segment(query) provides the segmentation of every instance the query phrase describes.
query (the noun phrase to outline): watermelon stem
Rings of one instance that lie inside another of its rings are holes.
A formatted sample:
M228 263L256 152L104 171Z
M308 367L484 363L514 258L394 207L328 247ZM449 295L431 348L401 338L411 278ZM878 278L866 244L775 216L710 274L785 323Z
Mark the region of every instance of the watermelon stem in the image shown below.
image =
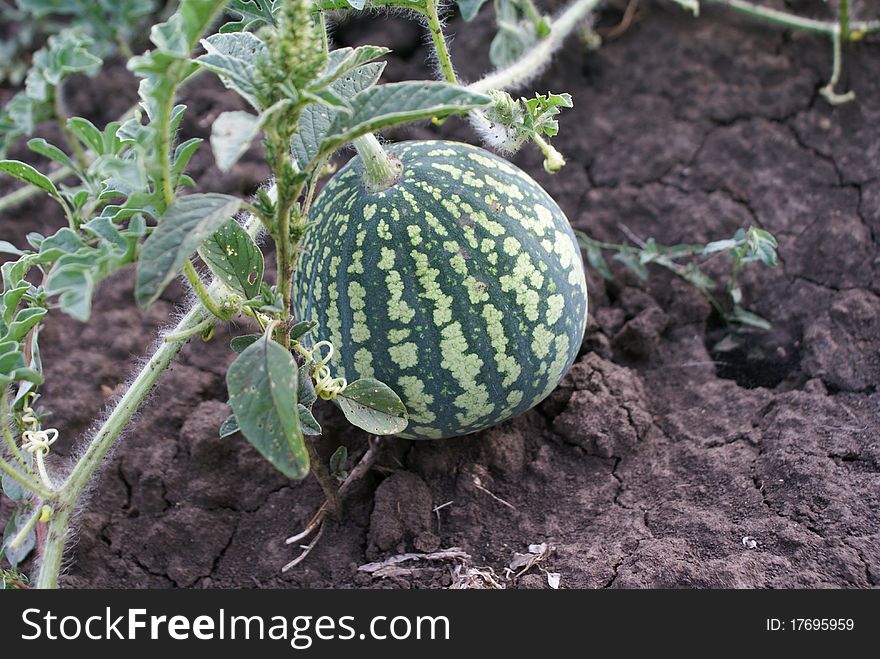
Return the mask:
M401 161L388 154L374 135L368 133L354 140L354 145L364 165L364 173L363 178L365 186L368 192L373 193L381 192L395 185L401 178L403 167Z

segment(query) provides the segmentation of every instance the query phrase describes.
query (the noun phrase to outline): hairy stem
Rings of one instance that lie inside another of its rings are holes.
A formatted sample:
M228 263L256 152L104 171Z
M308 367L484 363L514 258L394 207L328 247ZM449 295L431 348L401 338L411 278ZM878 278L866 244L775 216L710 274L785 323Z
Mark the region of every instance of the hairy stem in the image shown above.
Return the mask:
M364 165L364 180L365 186L369 192L378 192L388 189L399 181L402 171L402 163L388 154L373 134L367 134L354 140L354 145Z
M537 42L525 55L511 65L490 74L469 86L472 90L485 93L491 90L516 88L528 82L548 64L554 54L562 45L566 38L591 11L599 4L602 0L575 0L551 20L551 33Z
M90 441L84 453L58 490L55 511L49 523L39 573L36 584L38 588L56 588L69 530L70 519L78 500L111 448L161 376L184 346L186 341L168 342L163 341L137 375L131 385ZM173 334L180 334L198 326L210 317L210 313L199 301L188 311L173 330ZM244 227L253 238L259 233L261 222L251 215ZM215 281L208 290L220 288L220 283Z
M819 20L800 16L784 11L774 9L746 0L704 0L715 4L722 5L745 15L784 27L829 35L840 34L840 22ZM845 41L860 38L866 34L880 31L880 20L860 21L849 22L848 7L848 0L841 0L840 6L841 14L845 14L847 27L842 36Z
M453 84L458 84L458 80L455 73L451 57L446 42L438 12L438 0L425 0L425 4L423 14L427 22L427 26L432 40L440 68L444 78L449 82Z

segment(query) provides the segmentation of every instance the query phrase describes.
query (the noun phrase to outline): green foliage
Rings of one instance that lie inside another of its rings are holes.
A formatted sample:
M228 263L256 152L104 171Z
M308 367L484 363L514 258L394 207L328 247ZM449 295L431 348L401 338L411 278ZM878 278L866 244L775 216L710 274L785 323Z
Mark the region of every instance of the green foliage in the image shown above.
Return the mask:
M647 281L649 276L648 265L654 264L668 270L692 285L705 296L726 323L736 326L748 326L760 329L770 329L770 323L756 314L741 307L742 293L738 283L739 274L748 263L759 263L772 268L777 266L777 241L769 232L755 227L751 227L746 230L740 229L729 239L714 241L704 245L694 244L660 245L652 238L637 246L596 241L581 231L575 231L579 243L586 255L588 264L607 280L613 280L614 276L602 251L612 251L614 259L643 281ZM727 254L731 263L731 270L725 290L727 301L720 300L714 295L719 285L706 273L702 263L719 254Z
M460 10L463 19L468 22L473 20L487 0L455 0Z
M138 263L135 296L139 305L146 307L153 303L180 271L185 261L190 258L200 245L227 223L240 207L242 201L232 196L214 193L188 195L176 200L168 209L143 245L141 257ZM252 261L248 260L245 267L249 267ZM244 274L245 282L250 274Z
M244 350L227 370L227 384L230 395L230 403L242 433L260 453L285 475L293 479L300 479L306 476L309 470L309 458L303 440L297 409L298 367L289 351L265 335Z
M347 420L354 425L376 435L389 435L398 433L405 429L408 423L408 413L403 403L394 391L380 381L373 379L359 379L347 386L336 399Z
M6 105L0 115L0 156L4 155L18 138L32 134L38 123L57 116L55 102L57 90L63 81L75 73L95 75L101 66L102 60L92 54L95 40L79 29L67 29L48 38L47 44L34 54L32 64L25 81L25 89L14 96Z
M261 290L264 267L263 254L253 240L237 221L229 220L197 249L200 256L218 280L235 292L239 294L246 300L256 297Z
M538 14L532 0L494 0L496 14L497 32L490 46L490 59L493 65L500 68L507 66L521 58L525 53L537 40L549 34L550 26L548 19Z
M491 98L448 83L427 81L392 83L366 88L350 99L351 112L340 112L336 114L328 130L328 134L321 142L320 153L329 153L362 135L384 129L398 124L463 112L488 105Z
M232 0L228 6L227 11L237 16L238 20L228 22L219 28L221 33L253 30L265 25L277 27L275 15L282 4L282 0Z

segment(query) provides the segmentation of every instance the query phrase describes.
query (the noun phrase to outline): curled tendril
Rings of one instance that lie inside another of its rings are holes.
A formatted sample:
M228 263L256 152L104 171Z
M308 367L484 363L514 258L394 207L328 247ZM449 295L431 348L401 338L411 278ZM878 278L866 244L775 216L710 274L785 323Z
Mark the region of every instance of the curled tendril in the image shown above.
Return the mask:
M312 372L316 394L324 400L334 400L347 386L347 380L343 378L334 378L328 364L334 355L335 349L331 342L325 340L317 343L309 350L297 344L297 351L315 365ZM327 349L326 354L322 354L323 348Z
M29 428L22 433L22 449L35 458L40 476L43 481L49 488L54 487L44 464L44 458L58 438L60 432L54 428L42 429L38 417L32 407L26 403L23 409L22 422Z

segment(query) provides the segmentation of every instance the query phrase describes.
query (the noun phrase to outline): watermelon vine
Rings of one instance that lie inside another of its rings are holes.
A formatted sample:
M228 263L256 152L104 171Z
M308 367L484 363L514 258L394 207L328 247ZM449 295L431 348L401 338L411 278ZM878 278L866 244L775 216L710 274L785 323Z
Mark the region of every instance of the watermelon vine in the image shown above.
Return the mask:
M744 308L736 277L747 263L776 264L776 241L756 227L707 245L608 244L573 231L561 209L531 177L497 154L472 145L440 140L382 145L376 133L406 123L465 115L484 145L506 155L533 143L551 174L564 168L564 155L550 142L559 133L558 115L575 102L566 92L510 95L536 78L575 29L586 28L599 0L574 0L553 17L543 14L531 0L495 0L499 29L489 51L497 69L469 86L457 79L437 0L232 0L182 0L167 20L152 27L150 50L128 58L128 68L140 79L138 108L104 127L64 113L62 81L71 73L98 71L83 49L98 36L59 35L46 45L65 56L41 58L41 95L8 107L0 121L3 147L30 129L19 105L29 102L34 116L56 120L66 140L65 149L36 138L29 148L55 163L48 175L21 161L0 160L0 170L57 201L67 225L50 236L28 234L25 245L0 240L0 249L16 258L2 266L3 292L0 301L0 424L5 446L0 461L4 491L18 504L0 550L15 567L42 537L38 587L56 587L77 504L96 472L160 377L191 338L213 339L217 325L237 320L254 328L230 342L236 357L225 376L232 413L219 430L221 438L241 433L276 469L293 480L315 475L328 499L305 530L288 541L312 540L287 567L300 563L319 539L327 513L341 514L341 500L377 457L380 434L431 440L467 434L498 424L536 405L553 390L575 359L585 333L588 299L583 261L606 278L615 276L603 253L644 279L653 263L693 283L731 324L767 326ZM145 309L156 301L171 282L183 275L197 300L160 342L66 473L50 453L58 431L45 426L38 395L43 376L39 347L41 320L53 309L87 322L97 285L130 265L136 269L135 300ZM273 179L250 200L219 192L189 193L188 165L202 140L178 141L178 131L187 108L176 101L183 86L207 71L244 99L249 109L223 112L212 123L210 146L218 168L226 172L259 139ZM325 16L335 11L408 10L425 22L443 79L380 83L387 47L330 48ZM311 438L322 432L312 407L329 400L371 438L359 461L340 448L325 462ZM721 3L763 18L832 36L835 70L825 96L834 103L850 98L837 92L840 44L880 28L844 15L834 25L805 23L782 12L760 12L750 3L731 0ZM723 297L701 268L701 259L727 253L733 268ZM325 182L334 153L353 144L356 156ZM473 19L485 1L457 0L465 20ZM275 276L265 272L264 246L275 248ZM0 200L2 210L33 194L17 192ZM3 572L4 583L27 584L16 572ZM675 0L695 10L695 0ZM130 20L144 16L129 6ZM199 273L196 254L208 271Z

